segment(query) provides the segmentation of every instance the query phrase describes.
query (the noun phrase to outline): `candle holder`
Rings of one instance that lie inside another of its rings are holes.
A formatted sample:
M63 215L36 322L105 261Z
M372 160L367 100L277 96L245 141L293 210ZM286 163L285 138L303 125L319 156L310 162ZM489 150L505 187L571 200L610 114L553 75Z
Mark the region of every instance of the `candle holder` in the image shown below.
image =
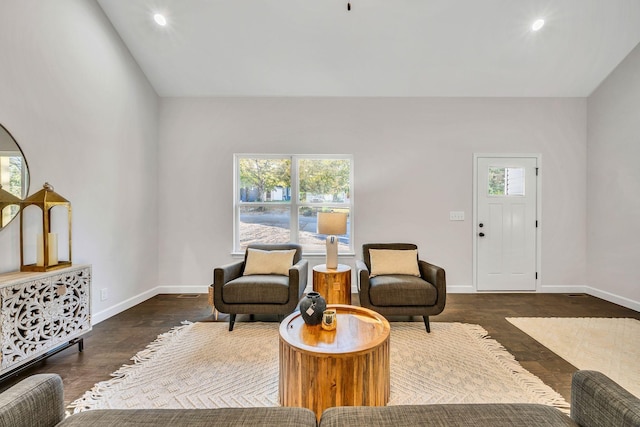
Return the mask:
M71 221L71 206L70 202L55 192L53 186L46 182L41 190L21 202L20 217L21 221L20 236L21 264L20 271L31 271L42 272L72 266L71 257L72 252L71 235L72 230ZM34 246L25 244L25 209L32 205L39 206L42 220L42 232L37 234L36 241L36 262L31 264L25 264L25 249ZM68 235L68 259L61 260L58 253L59 244L58 237L59 233L52 229L52 209L60 206L66 208L68 227L66 231Z
M322 325L322 329L329 331L335 330L337 326L337 313L335 309L328 309L323 312Z

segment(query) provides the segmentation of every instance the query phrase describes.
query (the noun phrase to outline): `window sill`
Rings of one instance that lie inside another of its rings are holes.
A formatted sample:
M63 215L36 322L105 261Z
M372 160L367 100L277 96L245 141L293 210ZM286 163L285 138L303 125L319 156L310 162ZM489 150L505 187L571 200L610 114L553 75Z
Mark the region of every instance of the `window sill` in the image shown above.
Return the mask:
M303 258L308 259L315 259L326 258L326 254L322 253L303 253ZM344 253L339 253L338 256L340 258L344 257L345 258L352 258L356 257L356 252L346 252ZM231 255L234 258L244 258L246 252L232 252Z

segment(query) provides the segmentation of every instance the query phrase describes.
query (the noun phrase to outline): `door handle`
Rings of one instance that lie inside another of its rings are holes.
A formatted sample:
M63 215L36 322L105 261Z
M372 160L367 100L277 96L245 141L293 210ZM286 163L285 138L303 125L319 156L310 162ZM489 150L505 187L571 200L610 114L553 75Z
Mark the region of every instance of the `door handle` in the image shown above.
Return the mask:
M478 237L483 237L486 235L482 232L481 231L478 235L480 236Z

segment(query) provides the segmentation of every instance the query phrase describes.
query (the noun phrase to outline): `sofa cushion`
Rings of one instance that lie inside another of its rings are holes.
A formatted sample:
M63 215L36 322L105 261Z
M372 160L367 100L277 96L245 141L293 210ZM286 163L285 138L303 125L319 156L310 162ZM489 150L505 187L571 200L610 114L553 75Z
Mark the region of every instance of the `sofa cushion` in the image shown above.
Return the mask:
M249 304L253 303L264 304L286 304L289 299L289 277L277 275L251 275L249 276L242 276L223 285L222 297L225 303L232 304Z
M369 297L372 304L376 306L427 306L434 305L437 299L437 290L432 284L418 277L406 275L385 275L374 277L370 279Z
M70 427L102 427L179 426L199 427L212 426L227 426L234 427L247 426L270 427L282 426L286 427L303 426L316 427L316 419L313 412L305 408L294 408L273 407L269 408L229 408L207 409L156 409L122 410L115 409L105 410L94 410L81 412L65 419L59 426Z
M371 267L371 271L370 276L373 277L381 275L397 274L404 275L420 276L418 264L418 254L417 249L409 250L372 249L369 252Z
M541 426L579 426L557 409L550 406L534 404L435 404L433 405L414 405L378 407L339 407L329 408L324 411L321 418L320 427L356 426L397 427L433 426L442 427L502 427L525 426L532 427Z
M23 427L52 427L65 418L63 382L58 374L36 374L26 378L0 394L0 426Z
M289 276L289 270L293 264L293 261L296 249L286 250L262 250L251 248L247 248L246 260L243 275L261 275L268 274Z
M586 370L580 370L573 373L571 392L571 417L582 426L640 426L640 399L632 394L601 372Z

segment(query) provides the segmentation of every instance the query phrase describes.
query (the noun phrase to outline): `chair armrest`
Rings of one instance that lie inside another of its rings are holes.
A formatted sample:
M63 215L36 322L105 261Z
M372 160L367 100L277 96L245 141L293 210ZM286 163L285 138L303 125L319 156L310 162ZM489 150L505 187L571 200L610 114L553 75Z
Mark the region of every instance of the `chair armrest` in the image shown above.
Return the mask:
M365 307L370 307L371 303L369 299L369 293L370 285L369 281L370 273L364 261L362 260L356 260L357 277L358 279L357 283L360 301L360 304Z
M289 294L290 298L295 298L296 304L300 299L306 288L308 279L308 260L302 259L289 269Z
M26 378L0 394L0 426L25 427L50 427L54 426L63 420L65 416L64 408L63 385L61 378L56 374L37 374Z
M437 295L436 305L439 309L439 313L443 311L446 303L446 277L445 270L442 268L422 260L418 261L420 273L422 278L436 287Z
M237 261L239 262L230 263L214 269L214 286L217 284L223 285L232 280L237 278L241 276L244 264L244 261Z
M571 418L582 427L615 426L640 426L640 400L615 382L600 372L584 370L575 371L572 379L571 400Z
M242 275L244 265L244 261L237 261L239 262L230 263L214 269L214 281L213 285L214 289L214 305L218 310L222 310L225 306L222 296L222 289L224 285L230 281L239 277Z

